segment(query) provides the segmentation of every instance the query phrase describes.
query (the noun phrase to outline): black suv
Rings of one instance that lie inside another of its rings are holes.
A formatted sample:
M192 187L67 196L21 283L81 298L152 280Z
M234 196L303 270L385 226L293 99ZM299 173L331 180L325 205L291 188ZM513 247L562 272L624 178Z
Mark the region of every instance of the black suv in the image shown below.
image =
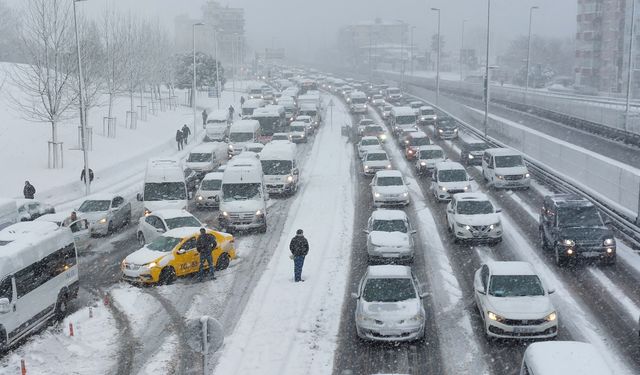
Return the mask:
M540 215L540 236L543 250L554 251L556 262L559 266L564 266L571 261L579 258L592 259L600 259L604 264L613 265L616 260L616 244L613 233L605 224L597 208L589 201L579 196L567 194L558 194L551 196L545 196Z
M458 138L458 125L456 121L452 117L446 116L441 116L437 118L435 123L434 134L440 139L451 139Z
M474 140L469 140L462 138L460 140L460 156L461 162L465 165L482 165L482 158L485 149L490 148L484 141L473 139Z

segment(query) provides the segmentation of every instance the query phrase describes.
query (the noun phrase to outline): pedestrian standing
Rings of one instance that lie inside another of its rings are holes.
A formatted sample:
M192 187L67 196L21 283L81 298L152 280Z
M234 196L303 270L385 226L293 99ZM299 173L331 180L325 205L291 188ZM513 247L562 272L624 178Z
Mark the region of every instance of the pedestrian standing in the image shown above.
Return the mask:
M188 144L188 137L189 137L191 132L189 128L185 123L182 128L182 131L183 141L185 145Z
M244 104L245 100L246 99L242 96L241 95L240 102L241 106Z
M89 170L89 176L90 184L94 179L94 173L92 169L90 167ZM83 168L81 172L80 180L84 182L86 181L85 173L85 169Z
M198 277L197 275L199 281L202 281L204 273L204 267L205 261L207 262L209 275L214 280L216 280L214 272L214 266L212 258L212 253L217 246L217 242L215 236L206 232L205 228L200 228L200 234L196 241L196 248L199 254L200 261L199 266Z
M206 125L207 118L208 114L205 108L202 113L203 127Z
M304 260L309 251L309 245L307 239L304 237L302 229L298 229L295 237L293 237L290 243L290 250L292 254L294 263L294 282L304 281L301 277Z
M178 150L182 150L183 148L183 134L181 130L179 128L176 133L175 139L177 143L178 149Z
M29 181L25 181L25 186L24 184L23 192L25 199L34 199L34 196L36 192L35 186L31 185Z
M228 110L229 112L229 119L233 120L234 110L233 106L231 104Z

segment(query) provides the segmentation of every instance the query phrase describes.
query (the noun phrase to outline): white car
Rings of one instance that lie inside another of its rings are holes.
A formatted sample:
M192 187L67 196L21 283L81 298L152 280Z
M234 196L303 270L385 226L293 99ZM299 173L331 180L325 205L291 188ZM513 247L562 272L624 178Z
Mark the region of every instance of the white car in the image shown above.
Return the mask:
M358 135L362 136L365 128L367 127L365 126L373 125L374 123L374 121L372 119L368 118L362 118L359 122L357 127L358 133Z
M300 115L296 117L295 122L301 122L305 124L305 128L308 134L312 134L315 129L312 117L307 115ZM290 124L293 125L293 122Z
M603 356L603 352L592 344L588 343L573 341L548 341L544 342L535 342L529 345L524 353L519 375L543 374L560 374L567 375L571 374L588 375L613 375L614 372L607 363Z
M482 265L475 273L474 282L474 296L478 310L484 323L485 334L490 338L549 339L556 337L558 332L558 315L549 295L555 290L545 288L540 278L530 263L514 261L493 261Z
M378 341L414 341L424 338L426 314L423 305L422 298L427 295L420 291L418 283L410 267L395 265L379 265L368 267L359 285L358 291L351 296L357 300L355 315L357 335L362 339Z
M291 142L296 143L308 143L307 130L307 126L304 122L300 122L296 120L290 124L290 131L289 135L290 135Z
M195 195L195 204L198 209L205 207L219 208L219 206L221 197L222 181L223 172L212 172L205 175L198 188Z
M413 235L417 232L412 229L405 211L398 210L376 209L372 214L368 221L367 227L364 231L367 235L367 250L369 262L396 263L405 262L409 263L413 262L415 249Z
M91 235L107 235L120 227L126 226L131 220L131 203L126 201L122 196L110 194L101 194L88 197L76 210L79 216L83 217L89 221Z
M89 227L89 223L86 219L79 217L72 221L71 218L71 211L62 212L47 214L38 217L35 221L43 221L52 222L61 227L67 227L71 230L77 250L82 251L90 247L90 239L91 235Z
M272 137L271 138L270 142L290 142L291 140L291 138L289 134L287 133L274 133Z
M140 246L144 246L168 231L173 229L185 227L203 227L203 224L194 216L185 210L168 209L164 210L157 210L139 220L137 231L137 238Z
M374 94L371 99L371 102L373 106L379 107L384 105L385 103L384 97L380 94Z
M418 116L418 120L421 125L434 125L437 120L437 115L434 108L430 106L422 106L419 110L420 112Z
M459 163L446 161L437 163L436 162L432 176L430 188L437 202L450 200L453 195L457 193L472 192L471 179L463 166Z
M366 137L363 137L360 141L357 146L359 157L362 159L367 152L373 150L382 150L381 144L378 138L374 136L370 136Z
M496 209L486 195L481 193L459 193L454 195L446 210L447 223L448 229L456 243L462 240L477 241L497 243L502 241L503 230L500 217L501 209Z
M391 169L391 161L387 154L384 150L380 149L375 149L369 151L365 153L362 159L363 169L363 173L366 175L374 175L378 171Z
M264 147L264 144L260 143L254 143L248 143L244 145L243 144L242 151L249 151L257 153L260 153Z
M434 169L436 164L442 162L446 161L447 159L443 150L440 146L434 145L427 145L423 146L418 146L416 149L415 164L415 168L417 173L422 176L427 175Z
M54 207L49 204L37 200L31 199L15 199L18 215L18 220L23 221L31 221L37 218L42 215L48 214L55 213Z
M406 206L410 204L410 198L407 186L400 171L394 170L377 171L370 185L372 193L374 206L379 207L385 205L401 205Z

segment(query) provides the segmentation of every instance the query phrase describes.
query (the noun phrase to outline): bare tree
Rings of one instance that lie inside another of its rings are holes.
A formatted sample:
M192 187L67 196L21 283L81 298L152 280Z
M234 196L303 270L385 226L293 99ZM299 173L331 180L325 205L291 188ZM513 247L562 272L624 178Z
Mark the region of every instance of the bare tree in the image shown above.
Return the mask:
M115 98L118 93L122 92L126 82L126 73L125 58L126 54L125 37L126 28L123 26L121 14L112 9L108 9L104 12L102 30L102 42L105 56L104 79L109 97L108 104L108 117L113 118L113 103Z
M79 21L79 36L81 47L81 57L83 69L84 109L84 123L89 127L88 114L91 109L99 105L103 89L105 85L103 80L105 65L105 61L104 50L101 43L100 29L94 21L83 19ZM76 83L71 86L77 98L79 95L79 86L76 79ZM74 68L75 79L79 77L76 64ZM76 50L73 49L74 61L76 61Z
M45 122L51 125L53 147L50 166L54 168L60 167L59 161L61 157L56 146L58 141L57 128L59 122L68 118L68 109L74 104L76 97L70 87L74 80L74 64L72 56L73 38L70 28L73 24L71 13L71 2L66 0L28 0L23 13L24 17L22 24L21 45L22 53L28 63L23 65L17 65L15 74L11 75L12 83L20 89L22 96L11 96L11 102L24 118L30 121Z

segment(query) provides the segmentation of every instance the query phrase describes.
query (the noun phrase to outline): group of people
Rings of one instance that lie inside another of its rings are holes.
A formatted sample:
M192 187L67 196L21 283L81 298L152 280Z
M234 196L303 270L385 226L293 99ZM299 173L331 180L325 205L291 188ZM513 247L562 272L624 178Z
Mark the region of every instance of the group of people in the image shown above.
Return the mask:
M188 139L191 133L190 129L189 128L185 123L182 128L177 130L175 138L176 142L177 142L178 150L182 150L184 146L184 145L188 144Z

